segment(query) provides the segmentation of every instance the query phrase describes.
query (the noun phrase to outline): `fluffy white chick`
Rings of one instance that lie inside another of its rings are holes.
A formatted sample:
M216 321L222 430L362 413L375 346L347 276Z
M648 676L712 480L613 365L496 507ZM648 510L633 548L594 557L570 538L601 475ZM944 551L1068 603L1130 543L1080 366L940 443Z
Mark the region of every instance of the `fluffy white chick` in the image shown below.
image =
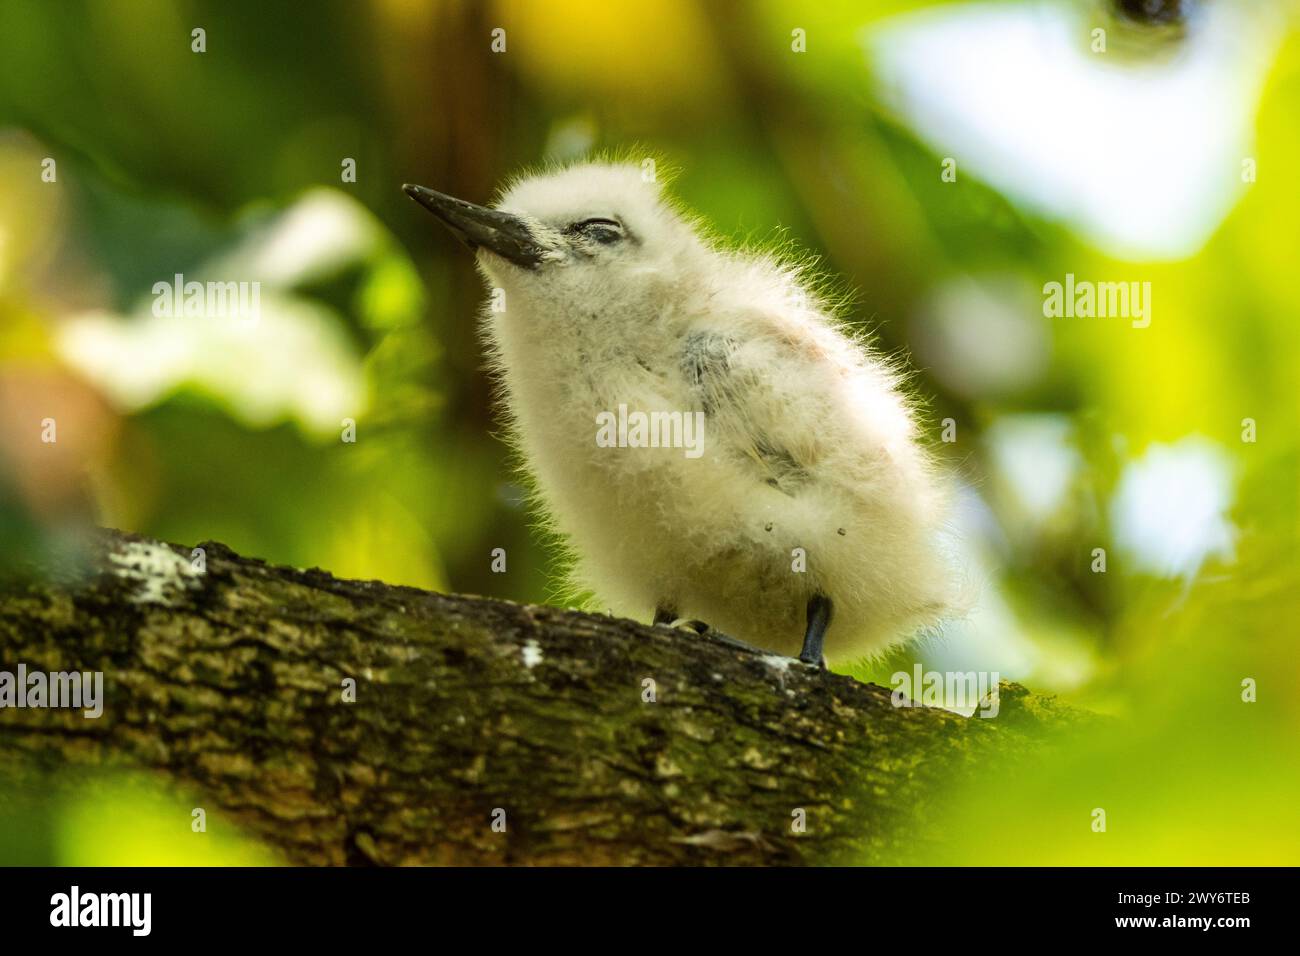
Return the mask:
M500 383L514 441L551 524L572 548L574 580L614 613L666 623L687 617L753 644L814 663L875 655L941 617L957 588L943 548L944 484L923 448L897 372L863 342L845 332L794 267L774 256L726 249L672 205L635 165L588 163L518 179L491 210L413 185L404 188L471 247L492 294L483 319L490 358Z

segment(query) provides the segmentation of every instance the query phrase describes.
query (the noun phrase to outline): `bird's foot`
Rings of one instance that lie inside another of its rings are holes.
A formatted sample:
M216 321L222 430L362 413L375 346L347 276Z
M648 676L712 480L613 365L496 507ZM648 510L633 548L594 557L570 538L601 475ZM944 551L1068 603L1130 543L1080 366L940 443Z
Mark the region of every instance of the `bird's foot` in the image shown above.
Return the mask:
M721 631L700 620L696 620L688 618L676 618L666 622L656 619L655 623L670 627L674 627L681 631L689 631L716 641L738 650L746 650L754 654L767 654L764 650Z

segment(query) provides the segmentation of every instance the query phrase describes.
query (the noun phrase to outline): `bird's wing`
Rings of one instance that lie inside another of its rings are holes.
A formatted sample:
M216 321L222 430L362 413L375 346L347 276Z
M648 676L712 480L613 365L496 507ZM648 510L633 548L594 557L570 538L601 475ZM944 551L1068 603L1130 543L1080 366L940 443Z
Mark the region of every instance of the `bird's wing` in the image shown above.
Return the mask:
M821 457L822 431L831 410L819 383L826 374L826 357L809 344L781 334L746 335L743 339L715 330L695 330L684 338L679 365L696 408L706 413L706 443L717 443L714 449L752 464L757 479L792 495Z

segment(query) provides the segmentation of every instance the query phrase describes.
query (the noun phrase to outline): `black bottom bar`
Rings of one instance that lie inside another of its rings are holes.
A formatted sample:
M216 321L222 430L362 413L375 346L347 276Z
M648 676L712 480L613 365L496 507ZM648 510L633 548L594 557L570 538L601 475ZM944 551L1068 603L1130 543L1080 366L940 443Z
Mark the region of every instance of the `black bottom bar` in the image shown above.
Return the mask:
M464 945L590 939L610 945L662 942L674 946L718 932L735 943L753 937L770 946L769 934L780 927L860 935L864 950L875 949L883 934L903 946L1013 938L1018 931L1037 933L1036 945L1098 936L1180 940L1196 936L1229 941L1259 929L1278 931L1289 925L1298 876L1294 869L1004 869L626 870L428 869L390 870L222 869L0 869L0 930L7 945L32 937L48 943L76 934L79 944L150 939L204 944L276 941L335 944L351 940L370 943L396 935ZM610 919L622 924L625 933L608 936ZM71 926L75 922L115 922L117 926Z

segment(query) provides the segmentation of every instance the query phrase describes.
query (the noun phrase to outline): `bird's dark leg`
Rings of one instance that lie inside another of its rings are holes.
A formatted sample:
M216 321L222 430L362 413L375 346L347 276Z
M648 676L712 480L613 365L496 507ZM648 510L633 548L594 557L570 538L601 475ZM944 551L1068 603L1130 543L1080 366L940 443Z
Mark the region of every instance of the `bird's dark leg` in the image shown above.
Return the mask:
M799 658L802 662L826 667L823 652L826 632L831 622L833 606L829 598L819 593L810 598L807 605L807 625L802 649Z

